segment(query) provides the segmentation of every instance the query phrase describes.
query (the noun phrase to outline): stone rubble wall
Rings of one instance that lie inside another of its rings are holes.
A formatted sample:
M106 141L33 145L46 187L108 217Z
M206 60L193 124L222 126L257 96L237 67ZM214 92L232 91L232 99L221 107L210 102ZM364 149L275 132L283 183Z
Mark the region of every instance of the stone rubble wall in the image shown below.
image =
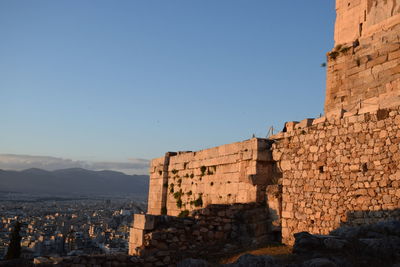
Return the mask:
M369 113L348 116L325 118L316 119L311 125L305 128L287 127L288 131L272 137L276 140L272 147L273 156L282 172L282 237L284 243L293 244L293 234L298 232L307 231L314 234L327 234L331 231L343 225L355 225L371 223L389 218L400 219L400 171L398 167L400 163L399 147L400 143L400 107L389 109L382 109Z
M266 186L271 183L273 168L270 147L270 140L254 138L246 141L215 147L196 152L187 152L169 153L164 157L152 160L150 170L150 181L148 214L157 215L165 214L173 216L203 208L211 204L226 204L260 202L264 201L265 191Z
M325 114L336 112L339 108L351 112L361 108L367 108L371 106L378 106L384 108L400 105L400 0L394 1L380 1L375 5L370 6L372 1L342 1L337 1L336 46L327 56L327 84L325 104ZM352 29L358 32L359 24L358 20L360 15L364 21L364 11L367 19L363 25L369 25L370 33L348 38L341 37L340 32L345 32ZM374 27L380 23L384 23L384 26ZM355 5L360 6L359 11Z
M130 244L130 254L140 256L144 263L150 266L174 266L175 263L185 258L194 257L206 257L212 254L264 243L270 238L270 221L268 217L268 210L265 205L257 203L252 203L248 204L218 205L209 205L206 209L192 211L190 217L180 218L182 217L147 215L135 215L135 220L140 222L134 224L136 231L131 231L131 242L140 242L135 245ZM140 233L139 228L143 228Z

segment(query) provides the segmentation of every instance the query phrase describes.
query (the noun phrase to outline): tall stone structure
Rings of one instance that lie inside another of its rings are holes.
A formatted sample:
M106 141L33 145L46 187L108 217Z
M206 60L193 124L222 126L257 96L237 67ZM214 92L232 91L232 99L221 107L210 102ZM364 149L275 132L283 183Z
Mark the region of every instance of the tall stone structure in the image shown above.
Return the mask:
M336 7L337 15L335 27L335 45L351 43L358 39L370 37L378 32L391 30L391 27L395 26L400 18L400 2L397 0L336 0Z
M341 109L350 112L355 112L359 109L366 108L373 106L383 108L397 105L400 101L400 0L336 0L337 17L335 27L335 48L328 55L327 85L325 107L325 114L336 113Z
M283 131L266 139L253 139L194 152L169 152L163 157L153 160L151 164L148 215L136 215L130 238L130 254L144 255L152 263L156 261L160 264L176 261L180 256L198 250L205 250L228 240L237 240L237 229L248 229L249 237L259 240L269 237L271 232L278 231L284 243L293 244L293 234L304 231L316 234L326 234L342 225L359 225L393 218L400 219L400 111L400 0L336 0L335 48L327 54L327 84L325 106L325 115L320 118L286 123ZM170 233L169 229L175 229L182 237L169 241L176 233ZM187 240L197 240L194 245ZM192 226L201 228L192 231ZM191 218L182 219L175 216Z

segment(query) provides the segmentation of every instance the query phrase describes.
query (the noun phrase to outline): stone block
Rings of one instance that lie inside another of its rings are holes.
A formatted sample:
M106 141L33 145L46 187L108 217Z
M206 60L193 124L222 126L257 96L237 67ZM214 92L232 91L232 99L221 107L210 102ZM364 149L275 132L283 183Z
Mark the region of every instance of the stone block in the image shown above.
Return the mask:
M220 156L217 156L217 157L209 159L207 161L208 166L214 166L219 165L219 162Z
M284 160L279 163L281 164L279 164L282 171L287 171L291 169L291 165L292 166L290 161L288 160Z
M352 111L346 112L343 114L343 118L348 118L356 116L358 112L359 111L356 110Z
M150 165L152 167L154 167L163 166L165 161L165 157L159 157L161 158L156 158L151 160Z
M388 108L398 106L400 105L400 97L398 96L393 96L381 100L380 103L379 108Z
M290 122L286 122L285 125L286 132L291 132L295 130L295 126L300 122L296 121L292 121Z
M238 163L234 163L232 164L228 164L217 166L217 169L218 173L235 173L239 171L239 165Z
M274 135L269 136L269 139L273 140L277 140L282 139L285 137L284 132L280 132Z
M303 120L302 121L295 125L295 129L300 129L308 127L312 125L314 120L315 119L309 118Z
M214 158L219 156L218 149L218 147L213 147L215 148L211 148L204 151L206 154L208 159Z
M293 218L293 213L291 212L286 211L282 211L282 218L288 219Z
M133 247L139 247L143 245L144 241L144 237L145 231L141 229L137 229L132 227L131 226L130 231L129 243L132 244Z
M134 214L134 218L133 227L137 229L147 230L151 230L154 229L155 225L156 217L152 215L146 214Z
M240 160L239 155L240 154L232 154L230 155L226 155L222 157L218 158L218 161L220 163L216 165L218 165L234 163L238 162Z
M233 145L231 144L226 144L228 145L223 145L218 147L218 155L223 156L227 155L232 154L233 149L234 150L230 145ZM236 148L236 152L237 151L240 149Z
M358 114L372 113L376 112L379 108L379 105L370 105L368 106L362 107L362 108L358 110Z
M326 118L327 117L323 116L322 117L314 119L312 125L314 125L326 122Z
M337 108L339 109L332 110L326 114L326 117L329 121L333 119L339 119L343 118L343 116L345 112L345 110L341 108Z
M241 153L242 156L242 160L249 160L253 159L253 153L257 153L257 151L249 150L251 151L245 151Z

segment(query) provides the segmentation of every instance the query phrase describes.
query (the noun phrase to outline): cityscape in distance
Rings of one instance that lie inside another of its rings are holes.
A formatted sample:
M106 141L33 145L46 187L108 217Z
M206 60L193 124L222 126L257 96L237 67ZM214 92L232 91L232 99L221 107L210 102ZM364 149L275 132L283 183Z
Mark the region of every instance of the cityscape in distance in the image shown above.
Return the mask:
M92 171L78 168L48 171L40 169L29 169L21 171L12 171L0 170L0 260L5 258L10 240L10 235L17 220L21 225L21 258L28 259L44 256L51 256L56 257L70 255L128 253L129 228L132 222L132 214L146 212L148 187L148 175L127 175L121 172L109 171Z

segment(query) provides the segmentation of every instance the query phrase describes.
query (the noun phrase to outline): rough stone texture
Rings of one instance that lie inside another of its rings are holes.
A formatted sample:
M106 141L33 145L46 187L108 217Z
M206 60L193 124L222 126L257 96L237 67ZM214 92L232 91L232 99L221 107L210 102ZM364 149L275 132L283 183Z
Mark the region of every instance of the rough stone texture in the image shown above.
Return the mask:
M335 27L335 45L352 42L361 37L367 37L376 32L388 29L400 20L400 1L398 0L385 1L377 0L336 0L336 10L337 15Z
M150 170L150 181L148 213L156 215L164 214L176 216L183 211L187 212L205 207L210 204L225 204L259 202L264 201L265 189L270 182L272 176L273 168L270 149L270 140L254 138L249 140L212 148L196 152L189 152L169 153L164 157L152 160Z
M154 216L143 214L135 214L134 217L133 223L133 227L137 229L141 229L145 230L154 229L154 227L155 221Z
M389 218L400 218L400 172L398 168L400 161L400 108L395 108L322 122L304 129L284 133L273 145L273 156L282 170L282 183L283 187L282 202L282 233L283 241L288 244L293 244L293 234L298 232L307 231L314 234L325 234L343 225L355 225L371 223Z
M283 265L278 265L273 257L265 255L257 256L249 254L242 255L235 263L223 265L229 267L246 267L250 266L255 267L279 267Z
M315 258L304 263L303 266L331 266L329 265L315 265L318 261L321 263L331 261L332 266L393 266L394 263L399 263L400 259L400 221L388 221L369 225L365 225L357 227L342 227L330 233L330 235L312 235L306 232L299 233L295 235L295 244L293 250L295 254ZM306 263L314 262L314 265L308 265ZM330 259L325 258L330 256Z
M193 211L189 217L182 218L170 216L155 216L155 225L153 230L148 230L144 231L143 236L144 241L142 245L131 249L134 254L139 256L143 259L145 263L151 264L157 262L162 262L166 264L174 264L186 258L208 256L212 253L221 252L224 248L227 250L256 245L265 243L270 237L270 222L268 219L268 211L264 205L256 203L249 204L221 205L210 205L206 208Z
M336 47L328 54L327 85L325 104L325 113L329 116L332 112L336 113L338 109L342 108L347 111L355 111L366 108L375 109L393 106L400 104L400 0L387 1L367 0L350 1L346 0L337 0L337 17L335 29L335 35Z
M167 197L168 189L168 170L170 157L175 155L178 153L171 152L167 152L164 157L159 158L151 160L150 175L150 179L148 199L148 213L157 215L160 214L165 213L166 209L165 205Z
M294 244L293 233L307 231L316 234L325 234L343 225L366 224L390 218L399 218L400 194L400 152L400 0L336 0L337 18L335 29L335 48L328 54L327 85L324 117L286 123L283 131L267 139L254 139L195 152L169 152L164 157L152 160L150 169L149 214L160 215L185 216L196 210L206 211L211 204L267 203L270 210L268 219L277 230L282 229L283 243ZM133 236L147 253L159 245L171 253L210 245L209 241L231 232L229 228L219 224L225 213L221 210L217 217L204 214L202 221L212 220L207 224L194 230L193 219L185 219L191 226L186 228L171 219L181 232L169 235L164 228L155 227L155 231L135 233L143 236L143 243L137 236ZM172 255L150 255L146 260L157 265L163 264L163 260L170 262ZM272 186L266 200L267 185L282 184L282 197L274 197ZM324 244L331 247L343 246L337 239L329 239ZM309 266L329 264L324 258L309 262ZM180 239L181 234L184 241L189 237L196 241L194 247ZM214 231L215 223L225 231Z
M269 185L268 187L267 185L267 190L266 194L267 200L266 199L268 210L269 218L271 222L271 230L272 232L276 232L280 235L281 230L281 226L282 204L282 186L280 185Z
M131 227L130 230L129 235L130 233L129 240L129 255L135 255L135 248L143 245L144 241L144 235L145 231L146 230L133 227ZM149 228L146 229L149 230ZM136 218L136 213L135 216Z
M288 127L286 131L271 137L274 142L269 152L275 162L268 161L272 166L276 164L281 171L271 171L268 176L269 181L276 181L282 174L282 204L276 202L280 197L274 199L272 191L266 201L271 208L278 211L274 213L280 216L274 218L271 211L269 220L279 229L279 220L282 216L282 234L283 242L293 245L293 234L299 232L306 231L316 234L326 234L344 224L353 225L369 223L390 218L400 218L399 210L400 202L400 173L397 168L400 163L399 145L400 141L400 108L380 109L369 113L355 114L351 112L341 113L336 117L308 120L302 127ZM258 198L258 191L249 191L253 200ZM194 163L188 160L187 166ZM183 190L190 190L190 185ZM204 192L211 190L209 186Z

